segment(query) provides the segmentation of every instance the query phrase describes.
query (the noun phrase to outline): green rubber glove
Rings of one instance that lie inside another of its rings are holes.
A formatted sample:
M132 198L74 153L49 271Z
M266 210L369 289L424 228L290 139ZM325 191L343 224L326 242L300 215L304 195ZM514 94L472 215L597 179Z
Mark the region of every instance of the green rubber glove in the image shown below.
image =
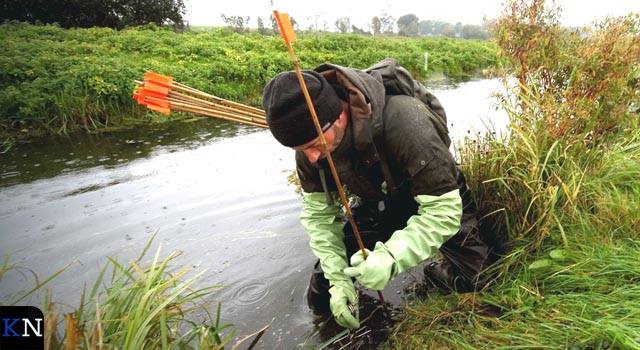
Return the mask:
M338 204L327 205L325 193L303 193L303 209L300 217L302 225L306 230L310 239L309 243L314 253L319 259L324 274L331 286L329 290L331 295L330 306L332 313L338 324L346 328L355 328L359 327L357 308L357 295L352 280L343 271L348 267L345 246L343 241L344 237L342 219L343 213ZM355 308L356 312L352 313L349 307L350 303Z
M358 301L356 292L353 283L350 281L340 281L334 284L329 290L331 295L330 302L330 308L337 323L343 327L353 329L360 327Z
M415 266L434 254L444 242L454 235L459 230L462 211L462 205L458 188L441 196L419 195L414 198L419 204L418 212L409 219L405 228L394 232L390 239L385 242L377 242L373 251L368 252L365 260L361 250L353 255L350 260L352 267L345 268L344 272L347 276L354 277L366 288L374 290L382 290L389 281L408 268Z

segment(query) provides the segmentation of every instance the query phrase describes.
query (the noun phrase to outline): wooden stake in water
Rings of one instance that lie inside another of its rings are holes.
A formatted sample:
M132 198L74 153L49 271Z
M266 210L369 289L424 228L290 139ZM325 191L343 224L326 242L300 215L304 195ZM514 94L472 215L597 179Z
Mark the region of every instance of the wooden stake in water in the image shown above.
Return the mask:
M281 14L274 10L274 15L278 23L282 35L286 44L297 76L303 93L319 137L324 154L327 160L341 199L343 205L360 249L365 260L367 258L367 254L349 204L344 191L331 155L327 148L327 144L314 107L302 75L302 73L291 44L296 40L296 36L290 23L288 14ZM381 303L384 307L385 302L381 291L377 291Z

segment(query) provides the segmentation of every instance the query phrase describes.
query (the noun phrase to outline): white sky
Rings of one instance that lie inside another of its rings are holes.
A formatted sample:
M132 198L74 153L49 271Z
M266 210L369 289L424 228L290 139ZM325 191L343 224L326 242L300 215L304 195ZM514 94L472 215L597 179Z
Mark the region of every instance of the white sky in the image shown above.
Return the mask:
M273 0L273 7L270 0L184 0L187 11L186 17L191 25L224 25L220 15L250 17L250 27L256 27L256 19L261 16L265 25L269 25L269 17L274 9L282 13L287 13L298 22L299 28L306 29L317 20L317 27L322 30L325 25L328 30L335 31L335 19L341 17L349 17L353 25L368 31L371 18L387 13L396 19L407 14L414 14L421 20L441 20L454 24L458 22L465 24L481 24L484 17L495 18L501 14L505 0L441 0L437 1L413 0L322 0L318 1L284 0ZM631 12L640 13L640 0L607 0L603 1L573 0L556 0L556 4L563 8L560 18L562 24L568 26L587 25L606 16L621 16ZM551 0L547 0L547 4L551 5Z

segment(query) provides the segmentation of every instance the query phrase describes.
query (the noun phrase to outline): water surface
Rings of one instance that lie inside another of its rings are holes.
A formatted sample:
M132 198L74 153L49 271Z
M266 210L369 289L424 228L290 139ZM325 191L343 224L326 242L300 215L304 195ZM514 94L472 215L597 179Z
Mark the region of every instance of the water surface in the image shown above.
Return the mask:
M0 157L0 248L3 254L11 248L11 263L30 269L15 270L5 276L0 287L0 301L6 301L12 293L30 289L33 284L31 271L42 279L70 264L50 285L54 300L77 307L83 284L91 285L99 268L106 264L106 257L114 257L124 264L136 258L155 232L152 253L161 246L163 257L175 249L184 253L175 261L176 269L190 265L194 273L205 271L198 286L222 285L210 299L212 313L218 301L222 303L223 322L236 324L238 336L252 333L266 325L271 324L256 349L300 349L303 343L320 344L341 331L331 321L313 316L304 303L304 294L315 259L308 246L308 239L299 222L300 197L287 179L295 167L292 151L279 145L266 130L210 119L195 119L96 135L79 134L68 137L52 137L18 145ZM481 80L433 90L447 111L453 142L483 129L490 117L496 124L504 123L504 116L494 112L490 95L498 86L495 80ZM378 310L377 294L364 291L360 318L371 317L357 335L343 341L353 348L373 348L384 327L390 327L405 304L405 296L422 285L420 269L414 269L395 280L383 291L390 315ZM23 303L42 306L37 297Z

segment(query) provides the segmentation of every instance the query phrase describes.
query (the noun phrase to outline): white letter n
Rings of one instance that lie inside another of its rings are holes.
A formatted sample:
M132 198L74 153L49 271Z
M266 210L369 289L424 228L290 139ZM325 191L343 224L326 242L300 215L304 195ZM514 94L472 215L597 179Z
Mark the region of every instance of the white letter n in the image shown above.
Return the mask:
M35 320L37 324L37 331L36 329L29 319L25 318L23 318L24 325L25 325L23 337L27 337L29 336L28 332L28 328L31 328L36 337L42 337L43 335L41 331L41 324L42 320L41 318L35 319Z

